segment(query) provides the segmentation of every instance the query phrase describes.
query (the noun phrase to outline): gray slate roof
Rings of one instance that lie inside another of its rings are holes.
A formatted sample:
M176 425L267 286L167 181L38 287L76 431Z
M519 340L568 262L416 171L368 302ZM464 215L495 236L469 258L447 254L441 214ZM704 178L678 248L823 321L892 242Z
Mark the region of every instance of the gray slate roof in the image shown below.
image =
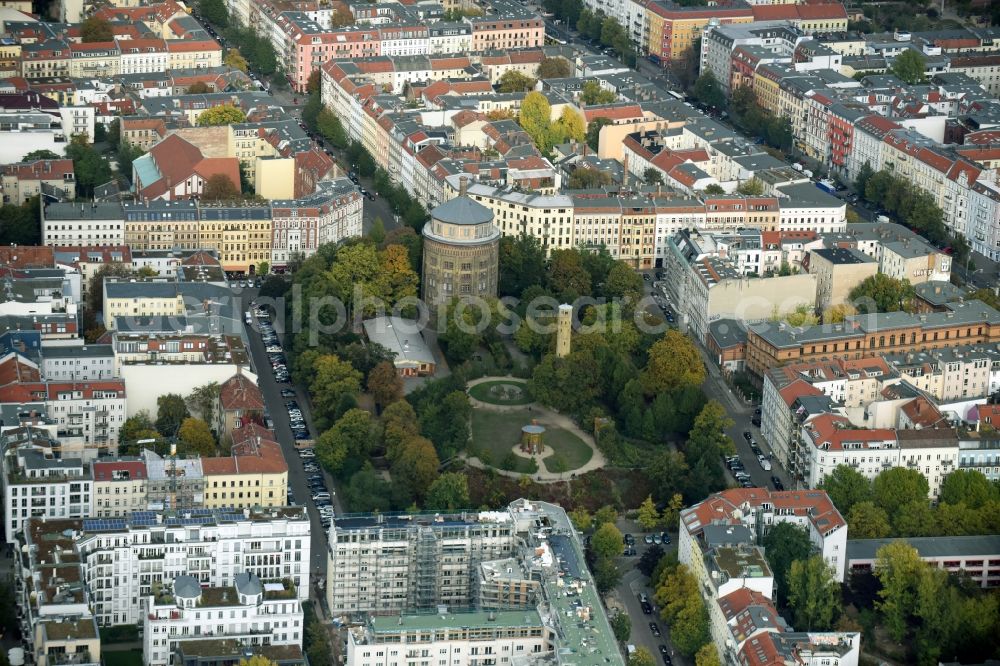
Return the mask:
M445 223L461 225L477 225L492 222L493 214L491 210L466 196L461 196L452 199L442 204L431 211L432 218Z

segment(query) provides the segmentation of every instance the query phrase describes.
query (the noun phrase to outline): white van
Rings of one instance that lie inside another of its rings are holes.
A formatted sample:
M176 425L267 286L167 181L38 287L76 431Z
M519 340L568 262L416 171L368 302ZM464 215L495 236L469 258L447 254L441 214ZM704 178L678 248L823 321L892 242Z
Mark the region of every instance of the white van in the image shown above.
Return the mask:
M771 463L763 457L758 458L761 468L765 471L770 471L772 468Z

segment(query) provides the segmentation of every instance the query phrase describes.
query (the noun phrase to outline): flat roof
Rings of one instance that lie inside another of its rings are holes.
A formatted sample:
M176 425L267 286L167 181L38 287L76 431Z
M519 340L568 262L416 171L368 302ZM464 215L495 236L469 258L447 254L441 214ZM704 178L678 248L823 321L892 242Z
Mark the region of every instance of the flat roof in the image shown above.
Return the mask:
M973 556L994 557L1000 556L1000 535L978 535L968 536L916 537L903 540L916 549L922 558ZM874 560L880 548L899 539L848 539L847 544L847 558L849 563L853 560Z
M396 616L375 616L370 619L370 629L376 633L394 634L404 632L413 632L452 629L500 627L508 628L519 627L542 627L543 623L537 610L531 609L520 611L478 611L418 614L407 614Z

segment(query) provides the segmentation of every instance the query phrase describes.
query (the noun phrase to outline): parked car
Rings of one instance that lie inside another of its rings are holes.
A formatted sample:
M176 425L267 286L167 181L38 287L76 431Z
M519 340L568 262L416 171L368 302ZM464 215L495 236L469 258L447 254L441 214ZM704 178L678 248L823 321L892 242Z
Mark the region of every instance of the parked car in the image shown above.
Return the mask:
M744 439L748 442L750 442L753 438L753 434L749 431L744 431L743 434Z
M299 454L301 458L315 458L315 454L313 451L309 450L302 450Z
M783 484L780 478L776 475L772 475L771 479L772 485L774 489L780 491L784 490Z
M295 391L290 389L282 389L280 393L282 397L295 397L296 395Z
M654 637L659 637L661 634L660 630L658 626L655 622L649 622L649 628Z
M663 531L660 536L663 544L670 544L671 540L669 534L665 531Z
M332 498L329 492L320 492L313 495L312 498L314 500L326 499L328 500Z
M651 615L653 610L651 604L647 601L645 602L641 602L641 606L643 613L647 615Z

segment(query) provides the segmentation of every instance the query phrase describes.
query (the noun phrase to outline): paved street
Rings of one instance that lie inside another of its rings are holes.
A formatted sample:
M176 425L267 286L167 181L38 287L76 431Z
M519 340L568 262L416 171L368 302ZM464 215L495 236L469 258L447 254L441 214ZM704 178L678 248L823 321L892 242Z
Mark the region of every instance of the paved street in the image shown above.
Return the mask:
M659 646L666 645L672 654L673 664L683 665L689 662L674 651L669 639L669 628L659 615L659 607L655 603L653 591L646 576L636 568L641 557L650 546L644 542L644 533L637 531L637 526L633 521L619 520L618 527L625 533L630 533L635 537L637 556L621 558L620 567L624 573L621 581L615 589L615 595L620 603L624 605L632 622L631 634L629 644L646 648L658 663L663 663ZM644 615L639 598L639 594L645 594L655 609L651 615ZM662 546L665 553L676 551L676 538L671 534L672 544ZM661 633L660 637L654 637L649 624L655 622Z
M301 460L296 451L287 412L284 406L286 399L280 396L281 388L291 388L298 394L296 400L302 410L303 416L314 438L318 434L313 431L312 420L306 396L300 388L292 385L279 385L275 380L271 370L270 363L257 330L253 329L247 333L254 370L258 374L260 387L274 425L274 431L284 453L288 466L288 484L298 505L308 505L312 523L311 568L313 574L326 575L326 534L320 522L319 515L310 499L311 493L306 482L306 474L303 469ZM241 294L243 311L247 311L257 293L257 289L244 289ZM332 502L337 513L343 513L339 498L331 479L327 475L327 484L332 495ZM277 323L275 329L284 344L284 337Z

